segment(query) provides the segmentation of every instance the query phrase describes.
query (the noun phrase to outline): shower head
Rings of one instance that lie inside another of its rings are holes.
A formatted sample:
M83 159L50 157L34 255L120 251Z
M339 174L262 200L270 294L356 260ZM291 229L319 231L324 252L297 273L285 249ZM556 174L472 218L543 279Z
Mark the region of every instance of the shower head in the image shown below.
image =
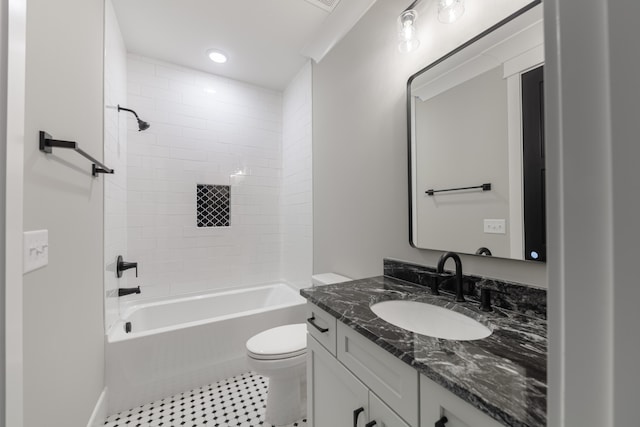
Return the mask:
M118 112L121 111L126 111L131 113L135 116L138 123L139 131L143 131L149 128L151 126L148 122L141 120L135 111L127 108L122 107L118 104Z
M138 122L139 131L143 131L149 128L150 126L150 124L149 123L138 118L137 120Z

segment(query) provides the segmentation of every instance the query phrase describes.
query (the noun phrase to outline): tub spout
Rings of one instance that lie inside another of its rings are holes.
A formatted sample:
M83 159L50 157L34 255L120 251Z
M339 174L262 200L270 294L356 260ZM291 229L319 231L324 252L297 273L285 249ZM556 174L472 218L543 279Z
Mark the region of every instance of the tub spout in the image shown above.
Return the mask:
M132 294L140 294L141 292L140 286L133 288L119 288L118 291L118 296L120 297Z

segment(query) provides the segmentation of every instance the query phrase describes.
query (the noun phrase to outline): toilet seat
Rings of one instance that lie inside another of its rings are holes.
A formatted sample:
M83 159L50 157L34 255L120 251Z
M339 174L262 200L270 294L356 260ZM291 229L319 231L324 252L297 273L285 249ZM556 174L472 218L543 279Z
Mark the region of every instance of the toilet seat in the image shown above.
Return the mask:
M260 360L273 360L291 358L306 353L306 324L300 323L276 327L262 332L252 337L246 342L246 346L249 357Z

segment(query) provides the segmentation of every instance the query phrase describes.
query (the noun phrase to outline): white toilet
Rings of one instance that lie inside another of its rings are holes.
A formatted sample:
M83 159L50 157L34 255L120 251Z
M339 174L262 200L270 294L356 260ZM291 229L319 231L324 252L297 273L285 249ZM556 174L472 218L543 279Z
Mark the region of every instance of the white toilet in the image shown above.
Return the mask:
M280 426L292 423L306 416L306 323L280 326L266 330L250 338L246 343L249 366L256 373L268 377L269 383L265 420L266 424ZM312 276L312 282L314 286L338 283L353 280L330 272Z

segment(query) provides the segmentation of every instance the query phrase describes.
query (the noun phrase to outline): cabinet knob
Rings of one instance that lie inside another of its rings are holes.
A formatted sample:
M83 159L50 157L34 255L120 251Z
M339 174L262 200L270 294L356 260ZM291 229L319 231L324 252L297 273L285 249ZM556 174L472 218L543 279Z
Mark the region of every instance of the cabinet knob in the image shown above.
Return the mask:
M373 421L368 422L370 423L365 424L365 427L371 427L376 425L378 423L375 420Z
M435 427L445 427L445 425L448 421L447 417L446 416L442 416L435 424Z
M364 413L364 408L362 407L359 408L353 411L353 427L357 427L357 424L359 416L363 411Z

